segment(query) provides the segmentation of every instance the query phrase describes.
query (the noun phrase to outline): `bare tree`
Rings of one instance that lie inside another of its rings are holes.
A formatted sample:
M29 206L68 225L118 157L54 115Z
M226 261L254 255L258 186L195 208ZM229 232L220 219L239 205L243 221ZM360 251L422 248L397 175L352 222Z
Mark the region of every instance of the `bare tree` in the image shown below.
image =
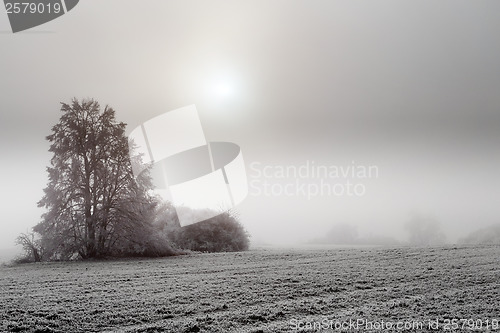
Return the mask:
M38 262L42 260L42 249L40 244L40 240L37 240L34 233L23 233L18 236L16 240L16 244L21 245L25 253L26 259L33 261Z

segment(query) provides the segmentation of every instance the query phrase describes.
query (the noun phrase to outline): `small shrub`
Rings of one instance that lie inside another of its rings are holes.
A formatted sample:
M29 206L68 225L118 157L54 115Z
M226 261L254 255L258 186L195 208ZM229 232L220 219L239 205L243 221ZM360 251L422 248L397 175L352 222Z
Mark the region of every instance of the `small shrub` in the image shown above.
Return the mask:
M233 213L229 212L225 212L207 220L186 226L181 228L177 223L170 230L168 237L180 248L193 251L214 252L225 252L244 251L249 249L249 235Z

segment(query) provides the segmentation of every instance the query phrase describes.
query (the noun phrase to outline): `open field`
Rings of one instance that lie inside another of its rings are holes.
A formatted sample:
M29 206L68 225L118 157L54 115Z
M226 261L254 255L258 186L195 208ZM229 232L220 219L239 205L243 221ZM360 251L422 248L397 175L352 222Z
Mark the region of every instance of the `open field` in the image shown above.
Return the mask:
M296 328L317 322L333 329L329 332L343 332L338 325L359 320L370 321L372 326L357 326L358 331L399 331L395 328L382 330L376 324L423 323L423 328L407 331L422 332L443 331L448 319L471 319L478 328L481 320L482 331L500 332L500 327L494 326L500 318L500 246L479 247L412 248L314 249L287 250L271 249L259 249L241 253L197 254L158 259L142 259L115 261L29 264L0 268L0 331L26 332L291 332ZM459 328L451 331L460 332L469 331L464 321L458 321ZM434 324L437 318L440 330L429 328L429 319Z

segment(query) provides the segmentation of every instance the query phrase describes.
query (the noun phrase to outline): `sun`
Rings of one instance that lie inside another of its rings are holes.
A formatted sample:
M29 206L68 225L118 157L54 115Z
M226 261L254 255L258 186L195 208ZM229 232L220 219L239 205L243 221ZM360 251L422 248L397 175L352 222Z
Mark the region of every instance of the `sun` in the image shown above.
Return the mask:
M212 92L215 97L222 98L228 98L234 95L234 85L231 83L227 81L220 81L215 83L214 84L212 88Z

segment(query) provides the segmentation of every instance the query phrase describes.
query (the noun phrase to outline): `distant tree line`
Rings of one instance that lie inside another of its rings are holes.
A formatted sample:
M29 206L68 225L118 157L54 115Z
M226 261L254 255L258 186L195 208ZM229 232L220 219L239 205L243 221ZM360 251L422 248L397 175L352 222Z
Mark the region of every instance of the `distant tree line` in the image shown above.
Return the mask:
M48 184L38 205L47 209L31 233L22 234L16 239L26 252L26 260L34 261L100 258L112 256L164 256L179 253L181 249L205 251L238 251L248 249L248 235L239 221L233 215L225 213L212 219L182 228L176 221L175 209L152 194L153 186L148 167L137 179L132 172L132 163L141 163L141 161L131 161L129 157L129 143L125 134L126 124L116 121L114 109L107 106L103 108L93 99L79 101L74 98L70 104L62 103L62 115L58 123L52 127L52 133L45 138L50 142L49 152L53 154L48 169Z
M405 224L405 228L409 235L409 244L417 246L437 246L445 244L446 240L446 236L441 229L439 222L435 218L416 214Z
M315 239L309 242L315 244L352 245L387 245L391 246L396 245L425 247L426 246L441 246L446 244L446 235L442 230L438 221L432 217L415 214L403 225L408 234L408 241L400 241L388 236L371 235L367 236L359 236L356 226L345 223L340 223L335 225L327 232L323 238ZM495 224L478 229L459 239L457 243L461 245L496 245L500 244L500 224Z
M354 225L343 223L336 224L327 232L323 238L312 241L313 243L343 245L385 245L389 246L398 245L427 246L437 246L445 244L446 240L446 236L441 229L438 221L434 218L426 216L414 215L404 224L404 228L408 235L408 241L399 241L392 237L388 236L376 235L360 236L357 229Z
M360 236L356 226L346 223L339 223L332 226L332 228L322 238L313 240L309 243L320 244L345 245L364 246L397 245L401 243L390 236L384 236L372 234L365 236Z
M459 240L459 244L491 244L491 245L495 244L500 245L500 224L495 224L477 230L472 232L465 237Z

